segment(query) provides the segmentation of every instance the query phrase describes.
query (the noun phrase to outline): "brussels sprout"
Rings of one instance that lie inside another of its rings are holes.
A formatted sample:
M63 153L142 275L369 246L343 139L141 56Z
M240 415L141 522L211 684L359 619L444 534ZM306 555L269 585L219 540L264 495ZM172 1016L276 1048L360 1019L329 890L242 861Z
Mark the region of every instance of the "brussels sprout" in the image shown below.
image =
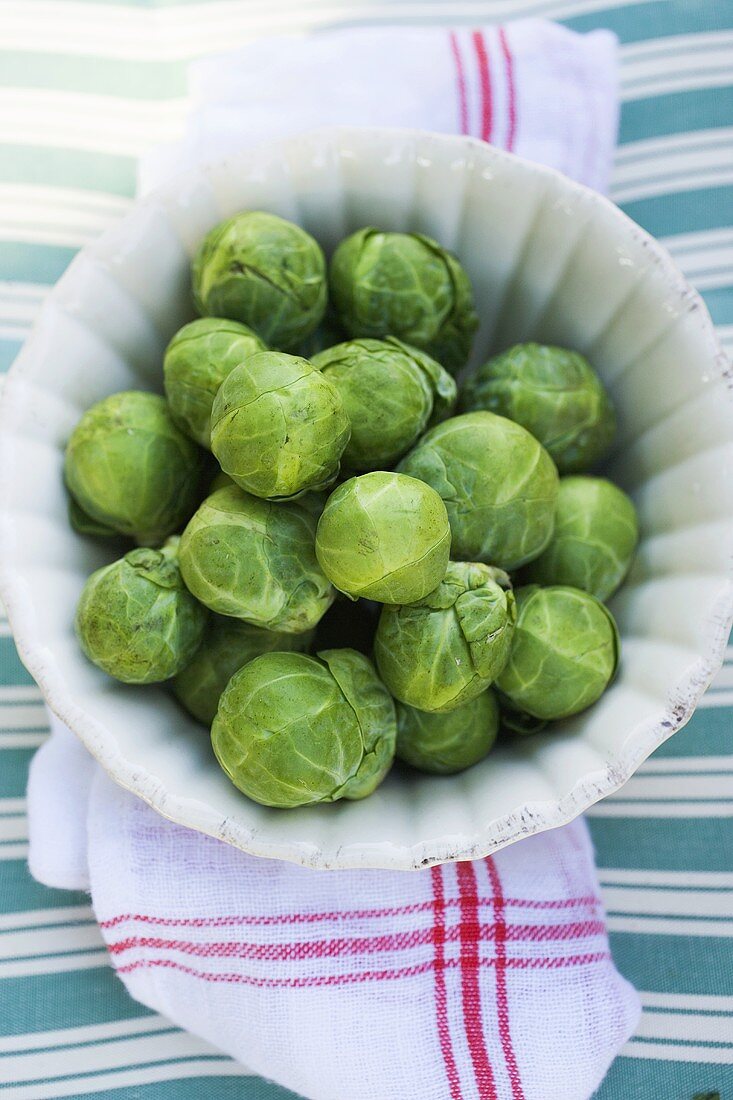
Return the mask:
M381 677L395 699L425 711L451 711L479 695L497 678L508 658L516 614L513 594L500 586L509 583L507 575L480 563L451 562L440 585L423 598L407 606L384 606L375 638L375 659Z
M317 650L346 647L357 650L367 656L371 656L381 605L370 601L361 599L354 602L346 597L340 596L320 621L315 632L315 638L312 649Z
M387 340L365 339L342 343L315 356L312 362L336 388L341 396L352 427L351 437L343 454L344 465L355 471L383 469L392 465L414 444L432 418L437 420L451 411L456 399L456 385L452 378L434 359L390 336Z
M439 493L446 505L451 526L453 556L471 561L483 561L511 571L542 553L552 535L558 484L557 471L547 452L525 429L509 420L487 412L476 412L454 417L431 429L398 466L399 471L425 481Z
M545 588L530 585L516 590L517 620L508 662L495 683L513 707L537 718L551 720L567 717L588 708L602 695L615 673L619 658L619 641L617 629L611 613L593 596L576 588L559 586Z
M339 473L341 455L349 439L351 428L340 394L325 376L304 359L276 352L264 352L252 356L231 371L220 387L213 405L211 435L212 449L224 472L246 491L263 498L282 499L295 496L308 489L317 490L333 482Z
M372 793L388 772L394 756L396 729L394 705L367 658L351 649L321 651L316 658L297 653L272 653L257 657L234 675L221 697L212 732L212 744L219 763L236 787L249 797L265 805L287 808L342 799L361 799Z
M314 627L333 601L335 593L317 562L314 548L316 517L296 502L277 504L251 496L233 486L217 490L203 502L183 532L179 555L182 574L189 589L200 602L219 614L243 620L253 625L289 633L302 633Z
M119 537L119 533L112 527L106 524L98 522L87 515L73 498L69 496L68 505L68 516L70 525L75 532L82 535L103 538Z
M461 771L477 763L485 757L493 746L497 736L499 725L499 708L493 692L489 689L447 713L430 713L402 703L397 703L397 757L421 771L433 774L446 775Z
M546 447L561 473L581 472L590 468L606 453L614 438L616 423L613 406L600 380L584 357L578 353L559 348L529 343L516 346L485 363L467 384L463 397L463 406L467 411L487 410L512 419L527 429Z
M266 350L266 345L251 329L234 321L208 317L193 321L179 330L168 345L163 362L165 391L173 418L182 430L203 447L210 448L211 415L213 402L220 385L232 369L252 354Z
M216 713L220 696L233 674L254 658L266 652L307 649L312 637L312 632L297 635L265 630L239 620L211 615L200 645L193 658L176 676L173 686L176 696L191 715L206 726L210 726Z
M410 603L423 597L440 583L446 571L450 549L450 530L445 507L437 493L419 480L395 473L373 472L346 481L330 495L318 524L316 540L316 555L325 574L338 589L353 598L364 597L386 603Z
M96 571L87 580L77 608L75 627L78 639L85 654L93 663L111 676L127 683L142 684L163 681L173 676L191 660L201 640L207 617L206 611L187 590L183 582L177 560L177 539L172 539L160 550L140 548L131 551L121 559Z
M546 585L565 585L585 590L603 601L607 600L621 584L629 568L638 539L638 525L635 509L629 497L619 488L607 480L584 476L573 476L560 480L553 538L542 554L528 566L525 575L527 580Z
M84 512L92 519L144 544L157 545L184 523L195 507L202 467L201 453L195 445L174 423L164 398L143 391L129 391L110 395L85 412L73 432L66 449L64 475L68 490Z
M329 276L332 298L342 325L350 336L380 337L393 335L427 352L454 373L467 361L478 320L474 307L472 286L464 270L456 258L431 238L415 233L385 232L366 226L343 240L333 255Z
M270 213L252 211L238 214L214 227L204 239L193 262L193 287L195 303L200 313L239 321L249 326L269 345L291 351L317 328L325 312L327 300L326 265L321 248L312 236L298 226Z

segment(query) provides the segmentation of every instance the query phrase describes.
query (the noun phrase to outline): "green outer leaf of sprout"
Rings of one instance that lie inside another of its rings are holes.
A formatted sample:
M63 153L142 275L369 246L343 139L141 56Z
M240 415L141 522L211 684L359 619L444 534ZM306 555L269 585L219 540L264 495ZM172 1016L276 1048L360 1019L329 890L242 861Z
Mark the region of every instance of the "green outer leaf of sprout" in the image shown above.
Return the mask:
M441 585L421 600L406 606L385 606L382 611L374 645L375 660L381 677L394 697L404 703L432 712L453 710L479 695L496 679L508 659L516 615L514 595L495 582L493 569L481 563L450 562Z
M499 708L493 691L489 689L448 713L426 712L402 703L397 703L397 756L403 761L424 772L441 775L454 774L483 760L495 743L499 726Z
M574 475L560 480L554 532L552 539L541 555L527 566L523 579L546 585L564 585L579 588L605 601L617 590L628 572L638 540L638 523L633 503L621 489L605 479Z
M70 525L75 532L82 535L100 538L119 538L119 533L113 527L95 520L86 514L75 499L69 495L68 502L68 515Z
M408 603L420 599L438 585L444 576L450 552L450 530L445 507L437 493L421 482L400 474L379 471L365 474L342 483L329 497L318 525L316 540L316 552L320 565L335 587L353 598L363 597L387 603Z
M397 470L424 481L435 489L445 502L451 526L453 557L473 561L483 561L511 571L542 553L552 535L558 487L557 471L547 452L525 429L509 420L487 412L476 412L451 418L431 429L398 465Z
M386 775L394 755L396 728L394 705L367 658L349 649L325 651L316 657L295 653L269 653L254 659L232 677L222 695L212 729L212 743L217 759L233 783L247 796L264 805L288 808L345 798L356 799L368 796Z
M255 626L287 633L303 633L315 626L335 598L335 592L316 560L314 544L317 516L297 502L277 504L248 495L233 485L218 490L203 502L183 532L180 548L180 565L186 585L199 601L217 613L246 621Z
M578 353L555 347L528 343L515 346L485 363L468 383L463 394L463 407L466 411L487 410L512 419L526 428L544 445L562 473L583 472L591 468L608 450L615 436L616 420L612 403L600 380L586 359Z
M210 726L216 713L219 699L232 675L251 660L267 652L307 649L312 639L312 630L302 634L289 634L262 629L239 620L211 615L200 645L192 659L176 676L173 685L176 696L193 717L206 726Z
M440 419L452 411L458 391L452 378L432 357L389 336L385 341L367 338L341 343L316 355L312 362L339 391L352 427L351 437L343 454L343 461L348 469L358 471L383 469L392 465L413 445L429 423Z
M85 412L73 432L66 449L64 475L68 490L81 508L91 519L136 539L140 544L157 545L186 522L196 504L202 467L200 449L174 424L164 397L141 391L128 391L110 395Z
M615 675L619 659L619 639L615 622L609 610L593 596L576 588L561 586L542 588L534 584L516 590L518 616L508 662L495 683L515 708L541 719L553 720L579 713L597 701Z
M223 470L244 490L262 498L287 499L309 490L320 490L333 482L339 473L341 456L350 436L351 426L339 392L323 374L304 359L278 352L264 352L253 355L232 370L221 385L213 404L211 435L212 449Z
M92 574L86 583L77 608L75 628L81 647L88 658L112 677L127 683L144 684L166 680L178 673L192 658L201 640L208 613L185 588L177 562L175 544L170 543L161 550L136 549Z
M266 350L266 346L259 336L246 326L230 320L205 317L191 322L177 332L167 347L163 363L165 392L173 419L184 432L203 447L210 449L211 413L214 400L220 385L233 368L254 353Z
M249 326L270 346L292 351L317 328L325 312L327 301L326 265L322 250L313 237L300 227L273 214L257 211L239 213L216 226L204 239L194 259L192 272L194 300L200 313L235 320Z
M343 327L353 337L381 337L393 335L427 352L454 374L467 361L478 320L474 307L472 287L466 273L456 258L431 238L418 234L386 232L366 226L346 238L337 248L332 259L329 276L332 298Z

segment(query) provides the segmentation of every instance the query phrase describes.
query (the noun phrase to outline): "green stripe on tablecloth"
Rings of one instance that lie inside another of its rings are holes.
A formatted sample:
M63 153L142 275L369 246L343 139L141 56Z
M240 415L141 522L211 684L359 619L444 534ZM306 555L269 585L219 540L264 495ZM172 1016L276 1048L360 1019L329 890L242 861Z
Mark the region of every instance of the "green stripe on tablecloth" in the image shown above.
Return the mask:
M99 152L58 148L50 148L21 145L2 145L3 155L0 159L0 181L4 183L46 184L52 182L54 186L86 189L116 195L133 196L136 184L136 163L134 158Z
M12 364L22 346L23 340L0 339L0 372L6 372Z
M0 911L4 914L33 911L45 908L74 907L90 904L88 895L78 892L51 889L38 883L29 875L27 865L20 859L10 861L0 861ZM0 1035L6 1026L7 1017L0 1015Z
M624 211L653 235L659 237L667 237L675 234L727 228L733 223L733 186L724 186L675 193L623 204Z
M132 1020L154 1016L148 1009L131 999L106 963L93 969L0 979L0 1018L3 1022L3 1034L17 1036L60 1029L81 1027L122 1020Z
M665 1061L654 1059L623 1058L618 1060L612 1067L602 1089L597 1095L597 1100L670 1100L692 1100L697 1095L704 1097L708 1094L720 1093L720 1100L727 1100L729 1090L733 1090L733 1066L688 1064L678 1061Z
M726 854L723 844L726 831L730 833L730 822L717 818L620 818L590 818L589 822L600 868L632 867L636 869L709 872L732 869L726 865ZM704 754L704 745L698 744L698 753Z
M707 755L718 756L733 752L733 738L731 730L731 707L702 707L692 718L685 728L662 745L654 754L655 758L662 758Z
M51 285L58 280L76 253L75 249L52 245L24 243L12 241L0 241L0 281L37 282Z
M619 140L621 145L637 140L672 134L682 134L710 128L729 126L733 117L733 86L701 89L635 100L625 103L621 114Z
M7 51L0 49L0 87L51 88L56 90L86 92L92 90L95 95L106 95L145 100L182 97L186 91L185 63L177 62L168 63L89 58L59 54Z
M621 114L620 193L630 197L624 208L690 263L691 250L681 250L674 235L709 232L733 224L733 185L717 178L726 168L730 137L708 132L733 126L733 89L726 67L720 71L720 88L699 87L712 69L720 70L721 33L733 27L733 7L728 3L654 0L583 10L582 0L516 0L514 15L565 13L567 25L579 30L609 26L623 42L621 83L624 97ZM612 945L619 968L648 996L671 1006L654 1012L684 1012L677 997L732 995L733 938L718 933L733 921L733 889L723 888L733 870L726 848L731 836L731 823L720 817L597 817L589 819L609 912ZM46 889L33 882L20 858L1 858L16 849L12 840L0 848L0 909L11 931L26 928L31 952L39 910L52 938L40 934L34 941L44 949L17 964L40 972L13 977L0 977L0 1034L18 1035L19 1050L38 1032L78 1028L129 1020L128 1036L154 1016L130 999L107 965L96 965L103 954L92 936L87 895ZM94 204L94 195L131 196L135 187L135 163L132 156L22 144L0 149L0 186L29 186L23 226L0 225L0 369L6 369L47 287L63 272L75 250L42 238L54 229L55 209L72 211L75 237L88 239L115 209ZM0 54L0 93L14 87L64 93L117 97L138 110L147 100L157 127L167 100L182 99L186 58L149 60L167 25L177 29L175 7L188 27L207 29L209 4L199 0L85 0L104 47L104 22L121 16L141 29L130 50L146 60L85 56L74 39L61 35L58 51L40 52L30 23L25 50ZM704 1061L725 1056L727 1049L698 1035L675 1042L641 1035L616 1062L596 1100L687 1100L707 1090L733 1094L733 1068ZM131 1071L117 1089L88 1076L69 1081L65 1094L112 1100L282 1100L290 1094L253 1078L199 1075L185 1063L167 1066L178 1079L151 1083L144 1070ZM652 775L655 761L705 773L701 757L733 757L733 690L720 680L706 706L652 758L643 774ZM21 814L24 779L32 749L17 747L10 728L15 721L32 740L34 700L24 697L1 705L0 734L0 792L8 814ZM716 323L733 327L733 271L722 268L720 245L713 239L691 243L698 277L720 268L703 295ZM258 4L258 15L291 12L294 29L313 19L337 24L378 22L386 18L384 6L371 18L366 4L354 20L352 6L333 0L274 0L269 9ZM435 18L473 23L478 19L475 3L395 0L388 15L398 21L427 22ZM0 686L29 685L10 641L0 633ZM715 164L697 169L691 181L677 135L694 134L701 151L716 147ZM673 79L681 61L685 64L684 88L663 94L654 90L658 72ZM94 103L87 116L95 132L104 133L104 103ZM620 813L647 812L649 800L622 801L615 803ZM639 145L624 162L623 147L665 137L673 140L652 150ZM729 915L695 920L696 909L719 910L731 895ZM705 813L705 802L686 803L685 814ZM85 1073L84 1051L93 1043L78 1045L78 1073ZM236 47L246 29L236 20L237 31L226 44ZM74 964L75 956L89 963L87 969L53 970ZM486 0L481 19L499 10L493 0ZM1 284L8 281L27 285L20 293ZM652 77L639 64L652 59ZM670 796L656 814L676 805ZM151 23L150 14L159 8L162 18ZM5 816L11 834L17 817ZM57 10L63 17L65 0L57 0ZM190 50L201 48L194 32ZM144 118L135 134L147 133ZM218 7L217 25L227 26Z
M153 1097L157 1100L292 1100L295 1094L276 1085L258 1078L224 1077L197 1077L165 1082L159 1082L145 1090L145 1097ZM84 1100L122 1100L126 1096L131 1100L136 1100L142 1094L136 1089L128 1091L117 1089L89 1092L84 1092Z
M668 0L654 0L654 2L636 4L626 7L612 7L590 13L572 16L562 21L570 28L582 33L604 27L617 34L621 43L629 43L658 38L660 31L669 27L670 33L676 36L718 31L733 27L733 6L724 2L717 4L695 2L690 0L678 0L672 3Z
M14 749L3 753L2 764L0 771L0 799L7 798L19 798L24 796L26 787L28 766L35 750Z
M611 933L611 944L616 964L624 975L640 990L653 990L660 993L696 994L701 992L700 976L704 974L704 993L713 996L733 996L733 973L721 966L710 966L711 959L724 960L730 952L730 939L709 937L677 936L638 933L630 934Z

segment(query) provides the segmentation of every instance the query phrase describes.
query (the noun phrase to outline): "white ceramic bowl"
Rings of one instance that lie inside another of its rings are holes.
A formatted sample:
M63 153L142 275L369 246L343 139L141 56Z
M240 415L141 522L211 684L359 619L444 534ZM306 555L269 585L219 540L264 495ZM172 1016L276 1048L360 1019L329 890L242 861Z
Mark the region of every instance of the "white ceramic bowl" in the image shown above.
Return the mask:
M563 824L623 783L656 747L686 722L722 659L733 609L733 407L730 376L705 308L662 248L606 200L563 177L470 139L408 132L331 130L319 132L232 159L153 195L76 258L51 294L33 333L8 377L0 412L1 588L21 656L53 711L74 730L112 778L176 822L211 834L246 851L319 868L372 867L410 869L448 860L478 858L531 833ZM473 361L518 341L536 340L580 349L600 371L617 404L621 429L609 474L631 493L641 516L642 542L631 577L612 605L624 640L621 675L597 706L550 734L492 754L484 763L455 778L393 777L366 801L283 812L262 808L236 792L215 763L205 732L186 717L163 689L124 687L86 662L73 636L74 607L88 573L108 560L109 551L75 535L68 526L62 479L63 447L83 410L110 392L134 387L160 390L162 349L174 331L189 318L189 259L201 237L213 224L243 208L269 209L304 225L331 251L341 237L363 224L429 233L457 253L474 281L481 323Z

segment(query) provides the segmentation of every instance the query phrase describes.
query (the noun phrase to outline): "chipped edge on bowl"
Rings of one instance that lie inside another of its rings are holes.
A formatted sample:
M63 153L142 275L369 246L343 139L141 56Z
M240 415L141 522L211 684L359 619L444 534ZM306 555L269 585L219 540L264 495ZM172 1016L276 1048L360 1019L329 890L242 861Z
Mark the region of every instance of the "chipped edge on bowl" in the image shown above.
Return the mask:
M417 870L442 863L483 858L522 838L566 824L597 802L620 788L655 749L688 722L705 690L721 666L733 618L733 519L730 526L731 552L727 577L721 573L721 587L706 625L697 662L668 692L675 702L628 733L619 759L589 774L560 799L529 803L491 822L472 835L435 838L408 846L390 842L353 844L326 849L307 842L273 842L262 838L258 829L242 827L199 801L168 795L161 780L127 760L103 726L76 704L43 643L34 639L34 615L22 579L17 579L1 549L13 520L3 507L5 492L0 481L0 589L21 660L36 681L50 710L72 729L114 782L141 798L162 816L184 827L193 828L254 856L284 860L319 870L360 868ZM549 168L486 145L477 139L410 130L333 127L311 131L290 140L298 142L323 138L335 142L366 131L376 135L447 146L492 160L517 164L523 171L539 174L610 212L622 228L643 245L659 268L669 290L679 298L687 314L697 313L711 358L727 380L732 411L731 366L722 349L708 311L698 292L688 284L667 251L607 198ZM0 462L5 448L4 425L12 420L16 389L24 373L16 364L9 370L0 405ZM267 149L278 149L288 141L274 143L197 170L204 179L235 159L244 164ZM137 205L153 205L176 191L169 184L153 191ZM119 231L124 218L98 239ZM44 303L37 325L48 308ZM56 298L55 288L46 301Z

